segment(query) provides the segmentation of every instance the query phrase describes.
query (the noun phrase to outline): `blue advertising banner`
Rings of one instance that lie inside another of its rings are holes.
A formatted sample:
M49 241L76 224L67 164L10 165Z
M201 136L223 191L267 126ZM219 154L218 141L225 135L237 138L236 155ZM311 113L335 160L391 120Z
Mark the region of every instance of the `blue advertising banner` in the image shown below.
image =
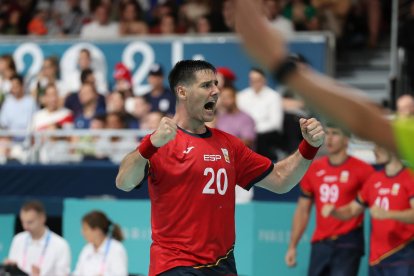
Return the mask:
M236 83L237 88L242 89L248 85L247 77L249 69L254 65L246 54L235 36L212 36L202 37L174 36L159 38L142 37L135 39L122 39L114 41L55 40L2 40L0 47L0 54L12 54L16 63L18 72L25 75L27 79L33 78L39 71L45 58L52 56L58 57L60 61L61 80L70 84L70 78L77 67L78 56L81 49L87 49L91 52L93 61L93 69L101 74L109 84L110 89L113 82L113 71L116 63L122 62L133 72L133 84L137 95L146 92L148 88L146 80L150 67L154 62L159 63L164 67L165 72L169 71L176 62L183 59L204 59L216 66L226 66L232 69L238 77ZM290 50L303 55L313 67L322 72L327 72L328 38L322 34L298 36L289 43Z
M0 262L6 258L7 258L9 250L10 245L14 234L15 220L15 215L13 214L3 214L1 215L0 216Z
M236 209L236 231L237 235L236 246L236 261L240 274L248 276L277 275L302 276L307 274L311 249L311 243L310 243L315 226L315 218L313 210L312 212L309 223L299 243L297 250L297 266L290 268L285 265L285 255L289 244L291 228L294 212L296 207L296 203L272 202L255 202L244 205L238 205ZM366 255L361 262L359 273L360 276L368 275L368 261ZM365 235L367 241L369 237L369 220L365 220ZM367 247L366 252L370 252Z
M297 249L297 266L289 269L285 264L284 259L289 242L292 219L296 205L292 203L269 202L271 203L255 202L236 206L236 239L235 254L239 275L246 276L279 275L302 276L307 273L310 250L310 242L314 226L314 219L313 215ZM75 266L79 253L85 242L81 234L81 219L83 215L94 209L102 210L115 222L120 224L126 237L124 244L128 253L130 273L141 273L145 275L148 273L149 257L149 249L151 242L150 217L150 202L146 200L90 200L68 199L64 201L63 234L71 246L73 257L73 266ZM365 257L361 263L360 275L367 275L367 261ZM366 227L366 237L368 237L368 227Z

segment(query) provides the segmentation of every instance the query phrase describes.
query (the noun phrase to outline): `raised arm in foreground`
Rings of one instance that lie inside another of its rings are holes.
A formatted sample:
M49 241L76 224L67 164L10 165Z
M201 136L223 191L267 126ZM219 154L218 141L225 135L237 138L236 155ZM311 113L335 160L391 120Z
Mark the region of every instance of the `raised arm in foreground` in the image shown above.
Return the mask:
M380 111L365 99L357 95L352 88L343 85L328 77L320 75L309 68L305 66L298 65L297 70L291 70L284 80L285 84L299 94L312 106L318 111L336 121L348 129L359 137L373 141L395 152L397 149L396 143L390 122L384 118ZM269 25L265 17L260 11L260 2L248 0L234 0L235 4L235 10L236 30L240 34L247 49L257 60L269 69L273 71L280 71L282 65L286 60L286 46L280 33Z

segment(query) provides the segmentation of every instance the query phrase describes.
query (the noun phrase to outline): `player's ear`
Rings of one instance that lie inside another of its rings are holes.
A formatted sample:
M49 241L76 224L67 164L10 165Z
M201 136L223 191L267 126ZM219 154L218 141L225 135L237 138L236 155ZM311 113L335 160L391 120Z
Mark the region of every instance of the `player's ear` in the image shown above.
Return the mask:
M187 96L187 92L188 92L185 86L178 85L176 89L177 93L176 93L178 98L181 100L186 100Z

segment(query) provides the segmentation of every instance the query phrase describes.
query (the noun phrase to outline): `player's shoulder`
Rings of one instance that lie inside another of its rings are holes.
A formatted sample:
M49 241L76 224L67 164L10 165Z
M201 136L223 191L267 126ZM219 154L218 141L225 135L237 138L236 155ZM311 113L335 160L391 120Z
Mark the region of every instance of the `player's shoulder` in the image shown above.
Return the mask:
M373 166L370 164L360 159L353 156L349 156L348 160L349 164L356 168L365 169L370 168L368 169L373 169Z
M348 170L352 171L357 177L359 181L366 182L376 171L373 165L366 162L362 160L352 156L349 156L348 160L349 160Z
M409 168L404 166L402 170L402 173L406 174L412 177L414 177L414 172L413 170Z
M210 128L210 129L212 133L212 138L213 138L224 146L225 145L230 148L237 150L247 147L241 140L237 137L224 131L214 128Z
M211 132L213 137L217 139L226 139L230 141L235 141L233 140L240 141L240 139L235 136L231 134L216 128L208 128Z
M383 168L382 170L376 171L375 171L371 174L369 176L365 182L365 183L369 183L373 184L379 181L386 180L390 178L385 174L385 170Z
M408 168L406 167L404 167L399 175L399 177L400 177L407 180L407 182L409 182L414 183L414 172Z

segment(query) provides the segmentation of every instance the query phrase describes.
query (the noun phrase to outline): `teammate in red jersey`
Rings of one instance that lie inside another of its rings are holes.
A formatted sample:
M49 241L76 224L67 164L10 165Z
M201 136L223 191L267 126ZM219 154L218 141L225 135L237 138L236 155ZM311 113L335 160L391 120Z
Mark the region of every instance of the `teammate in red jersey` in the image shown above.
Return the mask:
M370 252L370 276L390 275L395 276L405 276L414 275L414 178L412 174L401 162L395 155L387 151L388 160L383 171L376 172L365 182L362 189L355 200L348 204L337 209L331 204L324 205L322 209L322 215L326 217L330 215L342 220L346 220L360 215L366 206L370 208L372 229L371 231ZM378 148L376 150L386 151L384 149Z
M127 155L122 162L116 181L117 187L128 192L136 187L148 172L150 200L151 198L152 236L153 242L151 247L149 275L237 275L233 252L235 237L235 184L247 189L254 185L262 187L277 193L285 193L298 183L310 164L324 138L324 132L320 123L314 119L300 119L300 125L304 139L297 152L275 164L268 159L253 152L234 136L218 130L206 127L205 123L213 120L219 92L217 86L216 69L206 61L185 60L177 63L170 73L169 80L171 89L177 96L176 114L173 119L163 118L157 130L152 134L145 137L137 150Z
M353 219L345 222L330 217L326 218L322 217L320 212L323 205L329 203L339 207L351 202L356 196L365 181L374 171L373 167L347 154L348 142L349 138L343 130L333 125L328 125L326 129L326 135L325 146L329 155L313 162L300 184L301 192L293 220L291 236L289 245L285 260L288 266L296 266L296 249L300 239L308 223L313 202L316 207L316 227L312 239L312 247L308 275L339 275L348 276L357 275L361 257L364 252L364 242L362 226L363 215L361 214Z

